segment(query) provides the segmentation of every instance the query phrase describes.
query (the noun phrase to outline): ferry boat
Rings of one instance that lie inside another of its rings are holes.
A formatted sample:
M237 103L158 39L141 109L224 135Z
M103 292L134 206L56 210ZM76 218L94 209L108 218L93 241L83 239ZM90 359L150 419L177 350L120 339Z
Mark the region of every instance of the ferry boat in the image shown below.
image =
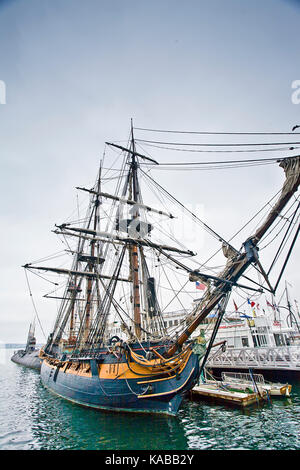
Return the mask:
M216 343L223 343L223 348L217 351L212 350L206 362L206 367L215 375L219 377L222 371L242 372L251 369L257 373L260 373L271 380L287 380L300 378L300 334L294 327L287 324L286 317L283 317L279 320L275 320L273 316L260 315L260 316L248 318L239 318L228 320L220 325L216 338Z

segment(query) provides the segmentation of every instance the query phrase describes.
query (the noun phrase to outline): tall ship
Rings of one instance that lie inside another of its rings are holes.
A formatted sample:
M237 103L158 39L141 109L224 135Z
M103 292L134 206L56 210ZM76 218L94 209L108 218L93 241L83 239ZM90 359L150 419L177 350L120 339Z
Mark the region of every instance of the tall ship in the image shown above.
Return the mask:
M199 360L204 353L197 348L197 340L191 336L213 309L222 319L232 289L249 266L259 263L258 243L296 191L300 180L300 156L279 160L286 173L286 181L279 199L260 228L244 242L241 250L237 250L228 242L219 237L226 260L225 269L218 275L212 275L195 268L195 253L183 245L168 228L175 216L169 212L168 205L156 208L144 203L143 184L154 185L155 181L148 174L144 165L158 165L157 161L137 151L132 127L128 146L111 143L105 143L122 157L122 166L108 181L102 160L93 188L77 187L90 198L85 218L56 225L55 233L67 243L67 251L72 260L69 267L41 266L30 262L24 266L28 271L55 273L65 277L63 294L52 296L61 300L53 329L40 353L42 384L58 395L77 404L98 409L118 411L176 414L186 393L197 383L201 370ZM171 332L166 328L162 313L173 300L180 301L181 292L188 281L205 283L208 287L202 298L188 315L185 322ZM155 184L159 202L166 196L180 208L185 206L160 185ZM117 324L123 335L112 334L112 324ZM180 277L177 287L172 280ZM114 189L106 191L106 184Z

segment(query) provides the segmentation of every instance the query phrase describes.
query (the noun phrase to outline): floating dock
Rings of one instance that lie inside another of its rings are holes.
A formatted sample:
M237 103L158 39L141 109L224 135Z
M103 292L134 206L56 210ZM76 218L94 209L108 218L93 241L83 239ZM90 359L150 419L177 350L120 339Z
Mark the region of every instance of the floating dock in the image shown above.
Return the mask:
M219 401L244 407L267 399L267 392L265 391L258 393L251 390L246 387L243 389L235 389L219 382L212 381L208 381L208 382L197 385L192 389L190 398L193 400L196 400L201 398L212 399Z

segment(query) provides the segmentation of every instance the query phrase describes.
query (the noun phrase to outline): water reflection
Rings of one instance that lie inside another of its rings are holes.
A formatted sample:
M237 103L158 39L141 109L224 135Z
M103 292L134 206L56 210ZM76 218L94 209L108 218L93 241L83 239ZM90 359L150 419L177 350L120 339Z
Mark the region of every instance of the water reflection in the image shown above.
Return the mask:
M300 386L293 384L292 398L272 399L272 403L241 409L203 401L195 403L185 400L177 418L167 416L104 412L80 407L54 395L41 384L40 377L37 372L12 363L0 365L0 413L2 418L0 424L0 449L84 449L107 450L141 450L230 449L300 449L300 439L298 431L300 417Z
M32 431L41 449L108 449L112 450L123 449L187 449L187 442L182 432L180 422L175 418L165 416L145 415L138 415L123 413L115 413L98 411L81 407L73 404L53 395L49 391L39 387L39 401L31 411Z

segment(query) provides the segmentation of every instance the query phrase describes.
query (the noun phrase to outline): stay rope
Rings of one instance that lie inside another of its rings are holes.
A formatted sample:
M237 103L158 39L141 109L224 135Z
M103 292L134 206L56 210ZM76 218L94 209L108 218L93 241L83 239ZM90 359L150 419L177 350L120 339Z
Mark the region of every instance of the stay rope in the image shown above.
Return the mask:
M41 323L37 310L33 297L29 282L29 281L26 269L24 269L27 283L31 300L32 302L36 317L38 319L39 325L43 334L45 339L46 339L46 336Z

